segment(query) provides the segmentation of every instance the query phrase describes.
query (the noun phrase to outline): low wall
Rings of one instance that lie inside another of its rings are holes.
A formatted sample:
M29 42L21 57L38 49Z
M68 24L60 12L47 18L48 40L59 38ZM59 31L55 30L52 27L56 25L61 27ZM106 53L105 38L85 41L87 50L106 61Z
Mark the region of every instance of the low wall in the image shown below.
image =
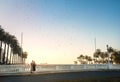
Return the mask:
M120 65L116 65L110 64L109 67L110 68L108 68L108 64L92 64L88 65L90 64L76 65L73 64L69 65L65 64L67 65L51 65L47 64L49 65L37 65L36 68L36 72L43 72L52 71L50 72L59 71L81 71L85 70L83 71L88 70L94 70L105 69L120 69ZM30 72L30 65L0 65L0 74L7 73L25 73Z

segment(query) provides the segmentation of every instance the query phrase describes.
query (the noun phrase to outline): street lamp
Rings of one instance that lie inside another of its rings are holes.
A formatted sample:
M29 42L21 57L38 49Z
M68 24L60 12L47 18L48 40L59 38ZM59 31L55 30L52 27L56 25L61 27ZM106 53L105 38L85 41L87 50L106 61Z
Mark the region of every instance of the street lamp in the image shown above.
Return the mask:
M108 45L106 45L107 49L108 61L108 69L110 69L110 57L109 56Z
M21 62L23 65L23 47L22 47L23 43L23 32L21 32L21 49L22 49L21 52Z

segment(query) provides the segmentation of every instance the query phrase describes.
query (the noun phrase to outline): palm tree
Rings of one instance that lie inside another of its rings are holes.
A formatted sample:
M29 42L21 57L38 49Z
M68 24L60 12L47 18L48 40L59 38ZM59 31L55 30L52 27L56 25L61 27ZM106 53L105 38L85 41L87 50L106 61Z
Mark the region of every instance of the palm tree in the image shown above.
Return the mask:
M10 51L10 55L9 64L13 63L12 62L12 57L13 49L12 47Z
M100 49L96 49L96 50L93 55L94 57L95 58L97 59L95 60L99 63L98 57L99 58L101 54L101 50Z
M11 35L10 38L11 38L10 41L10 45L11 49L10 54L10 62L9 63L13 60L15 55L18 56L16 55L21 56L21 51L22 53L21 49L22 50L18 43L18 41L15 36ZM13 56L12 54L13 52ZM16 60L17 60L17 59L16 58ZM12 61L12 63L13 63L13 62Z
M23 52L22 56L23 58L23 63L25 63L25 59L27 58L28 54L27 52Z
M107 63L105 60L106 57L107 59L107 53L105 52L101 52L100 56L102 59L101 63L104 63L102 64Z
M0 43L1 41L0 46L0 64L2 61L2 42L4 41L4 37L3 39L5 33L4 29L1 28L1 24L0 26Z
M4 40L3 38L4 44L4 50L2 58L2 63L5 64L6 59L5 61L6 49L7 41L8 33L5 32L4 36L3 34Z
M93 59L89 56L88 55L88 59L89 65L90 63L92 60Z
M114 52L114 49L112 47L108 47L108 51L109 53Z
M22 49L18 44L17 49L18 59L20 56L21 60L22 65L23 63L23 59L24 61L23 54L23 50ZM20 62L19 61L19 63L20 63Z
M119 56L118 51L117 51L111 47L108 47L108 52L110 56L110 59L111 63L117 63L118 65L119 61Z
M18 51L17 47L18 45L18 41L15 36L11 35L11 41L10 45L11 49L10 54L10 63L12 59L12 62L13 60L15 55L17 55L17 51ZM13 52L13 56L12 54ZM13 64L13 62L11 63Z
M117 54L114 56L116 56L114 61L115 61L116 64L120 64L120 51L117 51Z
M110 57L112 65L114 63L115 63L116 58L117 56L117 52L115 51L111 53L111 57Z
M3 64L5 64L6 63L7 64L8 63L8 57L10 57L10 59L9 59L9 63L11 63L12 58L13 59L14 55L17 55L20 56L22 58L22 48L19 46L18 40L16 39L16 37L12 35L10 35L9 33L4 31L4 29L1 28L1 26L0 26L0 41L1 43L0 43L0 63L1 63L1 61L2 61ZM3 54L2 54L2 45L4 43L4 49L3 49ZM10 52L10 56L9 56L9 52ZM6 52L7 52L7 55L6 55ZM12 53L14 54L12 55ZM11 50L10 49L11 49ZM9 50L10 50L10 51ZM2 60L1 60L2 59Z
M18 44L15 44L13 48L13 55L16 55L21 57L22 58L22 52L23 54L22 49ZM23 63L23 62L24 61L20 62ZM16 39L15 41L17 41ZM23 60L24 59L22 59L22 60Z
M84 64L84 56L81 54L78 58L77 56L78 61L82 64Z
M9 46L7 47L7 57L6 57L7 59L6 59L6 64L10 63L8 62L8 56L9 56L9 48L12 48L11 44L12 45L12 41L13 41L13 39L15 39L15 36L8 34L8 38L7 38L7 45ZM11 51L10 51L10 58L11 58ZM9 61L11 60L9 59ZM12 50L12 49L11 49Z
M120 51L114 51L113 53L112 51L111 58L110 56L111 59L112 64L113 63L120 64Z
M6 31L3 37L4 37L4 46L3 59L3 64L5 64L6 63L7 65L8 59L9 48L10 42L10 34L7 32ZM6 52L7 52L7 56L6 57ZM5 47L8 46L8 48ZM6 51L6 50L7 50L7 51Z
M86 64L88 64L88 56L87 55L85 56Z
M13 48L16 47L14 46L18 44L16 37L13 35L11 35L11 39L10 48L11 46L10 55L10 59L9 63L12 63L13 64L12 60L13 58ZM15 50L15 49L14 48L14 50Z
M15 62L13 63L16 63L16 58L14 58L16 54L17 56L18 52L18 45L15 44L13 48L13 57L15 60L14 59Z

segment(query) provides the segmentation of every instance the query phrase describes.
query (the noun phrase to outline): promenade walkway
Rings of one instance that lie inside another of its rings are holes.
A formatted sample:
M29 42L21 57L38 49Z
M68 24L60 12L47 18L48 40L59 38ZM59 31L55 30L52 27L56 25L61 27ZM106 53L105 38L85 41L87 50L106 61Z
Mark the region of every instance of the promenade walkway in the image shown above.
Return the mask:
M29 74L31 73L27 74L23 74L8 76L0 76L0 82L83 82L84 79L84 82L87 82L87 80L93 80L88 82L93 82L94 79L94 82L120 82L120 71L116 70L118 71L112 70L107 71L103 70L105 71L84 71L80 72L82 71L70 72L54 73L48 73L50 72L46 73L39 73Z

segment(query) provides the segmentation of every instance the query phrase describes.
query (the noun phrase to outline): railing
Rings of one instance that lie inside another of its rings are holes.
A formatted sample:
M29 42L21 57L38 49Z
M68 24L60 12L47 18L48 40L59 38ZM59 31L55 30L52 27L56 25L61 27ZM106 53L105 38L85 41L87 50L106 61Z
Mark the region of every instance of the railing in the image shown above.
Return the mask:
M51 71L52 72L59 71L63 72L61 71L81 71L85 70L83 71L90 70L95 70L104 69L108 69L108 65L109 64L92 64L88 65L90 64L76 65L73 64L69 65L65 64L67 65L51 65L47 64L49 65L37 65L36 68L36 72L42 72ZM30 72L30 65L0 65L0 74L7 73L25 73ZM110 64L110 68L109 69L120 69L120 65L116 65Z

